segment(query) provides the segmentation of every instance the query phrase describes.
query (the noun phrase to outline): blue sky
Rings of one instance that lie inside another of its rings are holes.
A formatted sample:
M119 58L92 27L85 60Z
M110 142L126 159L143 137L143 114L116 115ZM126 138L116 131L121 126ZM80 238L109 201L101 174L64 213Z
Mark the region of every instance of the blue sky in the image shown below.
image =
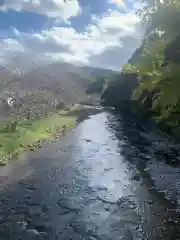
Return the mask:
M4 4L0 5L0 45L3 50L0 56L0 62L6 63L10 61L14 58L22 62L22 59L28 59L35 58L42 61L52 62L57 60L103 67L115 69L120 69L121 65L130 57L135 48L139 46L141 38L139 20L134 13L137 3L132 0L127 0L123 2L120 0L78 0L45 0L5 0Z

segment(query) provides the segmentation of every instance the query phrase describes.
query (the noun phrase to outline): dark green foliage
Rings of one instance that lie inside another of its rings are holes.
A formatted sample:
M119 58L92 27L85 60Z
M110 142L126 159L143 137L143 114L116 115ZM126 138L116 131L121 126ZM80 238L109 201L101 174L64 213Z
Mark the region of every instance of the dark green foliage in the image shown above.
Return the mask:
M105 85L105 79L103 78L99 78L101 79L98 79L89 84L89 86L87 88L86 93L91 94L96 93L101 94L101 93L103 89L104 83Z
M159 123L163 123L164 129L168 129L168 132L174 132L180 128L180 78L179 80L180 72L180 32L179 28L180 20L180 1L151 1L145 0L145 4L143 4L141 9L138 12L140 18L145 28L145 37L140 49L136 50L132 57L123 68L124 73L128 73L131 77L127 78L121 73L118 80L110 84L103 95L104 103L115 106L117 108L122 105L122 100L124 100L124 96L128 97L133 91L132 99L139 103L139 106L151 112L151 116ZM132 84L130 79L134 77L136 81L136 86ZM130 84L134 90L129 91L130 87ZM126 79L127 83L122 80Z
M137 75L135 74L127 74L123 72L120 72L120 73L113 76L108 83L106 88L102 94L101 98L102 100L103 105L108 106L112 106L116 108L117 109L121 109L127 106L128 104L128 107L132 99L131 98L134 88L137 86L138 82ZM133 56L129 61L129 62L133 60ZM138 53L136 52L135 51L134 56Z

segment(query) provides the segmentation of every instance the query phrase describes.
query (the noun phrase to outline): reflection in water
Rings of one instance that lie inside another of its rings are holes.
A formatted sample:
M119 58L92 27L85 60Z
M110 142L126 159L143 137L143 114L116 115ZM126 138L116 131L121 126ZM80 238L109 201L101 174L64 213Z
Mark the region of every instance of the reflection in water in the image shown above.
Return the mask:
M154 145L156 133L149 135L144 128L138 127L132 119L124 116L117 116L104 112L84 121L74 130L65 137L54 144L50 144L29 156L28 160L33 157L36 161L29 161L27 166L33 169L32 175L19 184L12 184L3 192L1 200L1 212L0 235L5 239L53 239L88 239L92 240L127 239L160 239L164 235L162 239L177 239L174 229L179 227L176 221L173 227L165 222L170 216L172 221L177 220L176 214L170 212L174 207L171 202L164 199L163 195L158 193L159 190L167 190L167 184L172 186L174 172L178 173L177 169L171 167L162 169L161 175L168 173L172 180L159 178L159 164L154 156ZM167 191L169 198L174 196Z
M80 165L82 167L85 163L85 166L90 166L91 170L88 170L88 184L96 193L98 202L90 206L90 214L97 213L97 209L99 209L100 220L96 215L98 226L99 235L114 236L115 240L119 236L127 236L146 238L150 239L154 237L154 232L157 232L156 226L153 225L161 220L156 216L157 221L154 221L149 204L152 200L154 211L155 211L156 207L151 198L146 188L142 186L140 181L132 181L133 176L138 171L132 163L133 158L137 159L138 158L135 147L130 142L128 138L124 134L124 125L117 125L119 122L115 116L111 116L110 122L105 113L97 116L93 116L93 121L86 121L86 124L81 125L80 131L80 150L84 163ZM126 143L133 147L126 149L129 155L123 154ZM102 203L108 205L105 208L107 210L104 214L104 207L101 210ZM164 208L160 206L159 210L164 212ZM110 225L113 231L114 232L108 230ZM136 139L131 134L132 141ZM115 124L116 128L113 128L113 124ZM88 141L83 139L88 137ZM127 161L129 156L131 161ZM131 154L133 150L135 154ZM87 217L83 220L86 221Z

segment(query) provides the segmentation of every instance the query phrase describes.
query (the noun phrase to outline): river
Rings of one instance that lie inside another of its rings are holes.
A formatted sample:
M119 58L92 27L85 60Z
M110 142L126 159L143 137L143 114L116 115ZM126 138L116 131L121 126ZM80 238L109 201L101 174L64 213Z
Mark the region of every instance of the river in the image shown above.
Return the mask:
M148 239L179 239L179 216L180 174L177 160L173 166L166 161L168 157L179 159L175 147L156 131L151 128L139 126L128 116L117 116L107 111L94 115L80 123L77 128L71 131L65 136L52 143L47 144L37 151L23 154L18 162L13 162L0 169L0 239L6 240L35 239L87 240L118 240L125 239L129 240Z

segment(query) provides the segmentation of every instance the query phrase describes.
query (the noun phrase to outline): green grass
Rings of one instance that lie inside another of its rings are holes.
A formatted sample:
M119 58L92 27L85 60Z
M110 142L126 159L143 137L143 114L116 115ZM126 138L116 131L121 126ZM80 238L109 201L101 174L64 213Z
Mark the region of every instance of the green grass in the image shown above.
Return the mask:
M4 131L4 125L0 125L0 164L4 164L8 162L8 160L12 158L19 153L25 150L29 147L33 147L30 145L36 145L39 141L48 139L53 138L57 132L60 133L62 132L62 128L65 124L66 125L68 130L68 128L73 128L76 124L76 116L72 116L67 113L69 112L61 111L60 113L56 113L44 119L35 120L31 122L20 122L17 127L17 131L13 132L8 132Z

